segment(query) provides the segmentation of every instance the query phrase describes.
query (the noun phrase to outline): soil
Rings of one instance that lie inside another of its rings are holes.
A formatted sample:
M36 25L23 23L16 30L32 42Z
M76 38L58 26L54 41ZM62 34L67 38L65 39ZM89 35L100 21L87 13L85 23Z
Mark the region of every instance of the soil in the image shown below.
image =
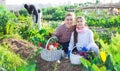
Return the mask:
M0 44L4 45L2 44L7 45L8 45L9 49L19 55L20 55L20 57L24 59L28 59L30 56L34 54L34 53L37 49L38 48L31 43L24 40L22 40L15 38L8 38L10 39L6 39L0 40Z
M49 62L42 59L41 60L40 54L38 57L37 55L36 61L37 59L36 65L37 65L36 69L38 70L36 71L83 71L81 67L81 65L73 65L71 64L69 59L62 58L60 61L60 63L56 62L58 61Z
M38 57L37 55L35 59L36 61L36 71L83 71L80 65L73 65L71 64L69 59L62 58L60 61L60 63L56 62L58 61L50 62L46 61L42 59L41 58L39 53ZM0 44L4 44L8 45L11 51L15 52L15 53L20 55L20 57L24 59L28 59L31 55L33 55L35 51L36 51L38 47L35 46L31 43L24 40L22 40L14 38L10 38L8 39L4 39L0 40Z

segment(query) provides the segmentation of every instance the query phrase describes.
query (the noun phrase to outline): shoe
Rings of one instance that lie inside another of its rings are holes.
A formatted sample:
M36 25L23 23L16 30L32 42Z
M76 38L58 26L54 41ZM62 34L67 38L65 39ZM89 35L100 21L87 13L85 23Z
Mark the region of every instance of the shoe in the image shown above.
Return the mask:
M65 51L62 51L62 57L66 59L70 58L67 56L69 55L63 52Z
M64 57L65 59L69 59L68 54L65 54Z

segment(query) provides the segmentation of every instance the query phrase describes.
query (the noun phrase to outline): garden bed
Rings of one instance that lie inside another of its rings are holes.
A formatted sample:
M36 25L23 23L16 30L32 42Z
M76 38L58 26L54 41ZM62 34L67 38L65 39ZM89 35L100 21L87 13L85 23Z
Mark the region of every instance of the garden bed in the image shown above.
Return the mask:
M15 38L10 38L8 39L4 39L0 41L1 44L4 45L8 45L9 49L17 54L19 54L21 58L22 57L24 59L26 59L30 57L30 56L34 54L34 53L37 49L38 48L31 43L23 40L22 40Z
M71 64L69 59L66 59L62 58L60 62L60 63L55 62L57 61L51 62L49 62L44 60L40 58L40 55L39 55L35 57L36 61L36 71L84 71L82 70L80 65L73 65ZM9 39L4 39L0 40L0 44L4 45L8 45L9 49L17 54L21 55L19 56L22 57L24 59L29 59L30 55L31 57L37 49L38 48L31 43L23 40L22 40L15 38L7 38Z
M36 61L36 67L37 71L40 71L38 70L43 71L83 71L80 65L73 65L71 64L69 59L62 58L60 61L60 63L56 62L58 61L50 62L46 61L42 59L41 58L39 54L36 58L37 63Z

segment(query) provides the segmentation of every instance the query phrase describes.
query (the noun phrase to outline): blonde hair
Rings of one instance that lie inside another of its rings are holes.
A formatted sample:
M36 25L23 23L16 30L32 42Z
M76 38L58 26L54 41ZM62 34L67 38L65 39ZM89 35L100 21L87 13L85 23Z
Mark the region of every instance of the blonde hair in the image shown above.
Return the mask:
M86 25L86 21L84 17L83 16L79 16L76 18L76 22L78 19L82 19L85 23Z

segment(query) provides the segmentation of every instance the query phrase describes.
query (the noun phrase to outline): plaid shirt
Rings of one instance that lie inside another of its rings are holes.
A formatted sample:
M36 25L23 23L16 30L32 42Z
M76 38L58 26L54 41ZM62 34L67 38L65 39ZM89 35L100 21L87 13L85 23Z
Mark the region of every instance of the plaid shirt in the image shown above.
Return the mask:
M71 35L74 29L74 27L73 27L69 29L66 28L65 24L63 24L59 26L54 33L54 36L58 36L57 37L59 40L59 42L64 43L65 42L69 42L70 40Z

